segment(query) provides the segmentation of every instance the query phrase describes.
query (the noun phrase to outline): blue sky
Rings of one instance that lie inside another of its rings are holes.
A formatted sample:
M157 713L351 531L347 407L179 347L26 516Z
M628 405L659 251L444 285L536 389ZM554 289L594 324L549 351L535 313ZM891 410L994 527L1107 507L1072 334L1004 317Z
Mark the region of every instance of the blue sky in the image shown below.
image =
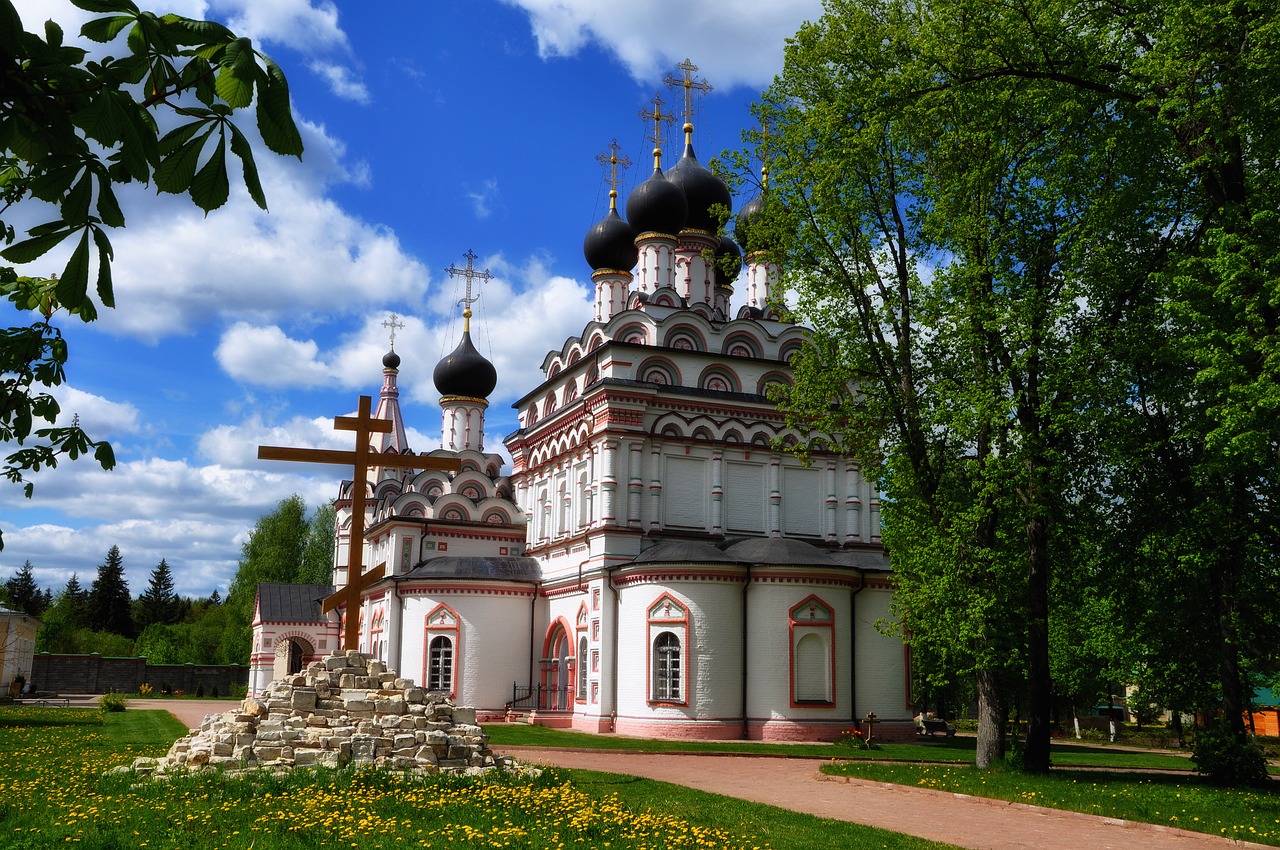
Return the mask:
M609 208L603 169L594 159L615 138L633 164L623 180L622 198L653 169L639 112L658 91L677 110L680 98L660 83L686 57L714 90L697 104L695 147L704 164L723 149L741 147L741 132L752 125L748 106L781 68L785 38L822 11L819 0L434 0L365 4L303 0L180 0L146 7L227 22L285 68L307 150L301 162L256 154L271 213L261 214L242 191L207 218L186 201L136 187L121 194L128 227L114 235L117 308L92 325L62 322L71 349L67 385L58 391L64 413L115 446L119 466L109 473L81 461L36 475L35 498L24 500L18 487L0 486L0 581L30 560L38 582L58 591L74 571L86 582L112 544L120 546L132 592L140 593L159 558L168 559L181 594L225 593L243 543L257 518L294 492L313 506L334 496L342 471L257 461L259 444L350 448L331 420L354 410L358 394L377 395L388 338L382 323L394 311L407 326L397 332L402 405L415 451L439 446L440 416L430 370L460 335L458 284L443 271L471 249L494 276L475 307L473 338L500 373L486 421L486 450L504 452L500 439L516 427L511 403L538 383L542 358L591 319L590 271L580 253L583 235ZM86 17L64 0L16 0L28 30L53 17L71 37ZM5 216L15 227L44 220L29 204ZM27 270L41 275L60 270L66 257L51 254ZM5 326L28 321L5 304L0 311ZM678 120L663 167L680 154Z

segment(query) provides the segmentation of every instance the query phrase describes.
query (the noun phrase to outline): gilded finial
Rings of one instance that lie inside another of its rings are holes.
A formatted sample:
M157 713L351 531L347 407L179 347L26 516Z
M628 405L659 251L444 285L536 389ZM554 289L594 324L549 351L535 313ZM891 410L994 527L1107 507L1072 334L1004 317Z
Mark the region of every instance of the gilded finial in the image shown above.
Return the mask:
M686 145L691 144L692 138L694 109L693 100L695 92L702 95L710 93L714 88L704 79L700 80L693 78L693 72L700 70L687 58L676 66L683 74L679 77L669 73L663 78L663 83L672 89L679 87L683 89L683 105L682 116L684 120L683 130L685 134Z
M465 269L458 269L452 263L445 271L452 276L461 276L465 278L466 284L466 296L458 302L464 306L463 314L464 322L464 333L469 332L469 321L472 315L470 305L478 300L479 296L472 297L472 286L473 280L487 281L492 280L494 276L489 273L488 269L477 271L474 267L474 261L478 257L470 249L464 255L468 261Z
M666 140L662 128L663 121L669 125L674 121L674 115L662 112L663 100L656 93L652 99L653 107L652 111L642 109L638 114L646 123L652 122L653 128L646 137L655 144L653 152L655 170L661 170L661 145Z
M619 167L624 171L632 164L630 159L624 156L619 156L620 147L614 137L609 147L608 156L603 152L597 155L596 159L602 165L608 165L610 170L606 181L610 186L610 211L616 211L616 201L618 196L617 187L621 182L619 174Z

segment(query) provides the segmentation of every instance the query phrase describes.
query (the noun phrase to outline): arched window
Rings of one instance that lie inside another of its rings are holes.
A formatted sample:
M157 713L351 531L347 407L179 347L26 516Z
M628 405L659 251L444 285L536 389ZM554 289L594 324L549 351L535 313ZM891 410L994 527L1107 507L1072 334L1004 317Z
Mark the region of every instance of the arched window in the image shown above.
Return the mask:
M581 701L585 701L587 692L587 677L588 669L587 665L588 647L587 637L584 635L579 638L578 655L576 659L577 673L577 699Z
M453 641L447 636L437 636L431 640L429 647L427 690L452 692L453 666Z
M830 702L830 651L821 637L813 632L801 636L796 643L795 652L795 672L796 702Z
M834 631L835 623L834 610L816 595L810 595L790 610L791 652L791 677L793 685L792 706L835 707L833 668L834 664Z
M652 658L653 670L653 701L681 701L681 648L679 638L669 630L660 633L654 641Z

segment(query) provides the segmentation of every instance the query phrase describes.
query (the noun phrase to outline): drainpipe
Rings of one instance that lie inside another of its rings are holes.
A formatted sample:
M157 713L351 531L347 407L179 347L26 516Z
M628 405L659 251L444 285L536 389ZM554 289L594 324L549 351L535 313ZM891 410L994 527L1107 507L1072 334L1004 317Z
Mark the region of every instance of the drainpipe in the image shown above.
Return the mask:
M620 651L619 642L620 594L614 583L614 567L606 567L607 583L612 592L613 600L613 610L611 620L612 643L610 671L611 725L610 732L616 732L616 721L618 710L618 672ZM647 670L644 675L649 675Z
M749 740L748 692L748 672L749 668L748 659L748 588L752 580L751 565L747 565L745 580L742 590L742 660L741 683L742 725L742 740Z
M530 607L529 648L529 664L528 681L531 692L534 680L535 647L536 609L541 585L541 581L535 581Z
M852 725L857 728L859 721L856 700L856 683L857 679L856 670L856 598L865 588L865 570L859 570L859 585L851 594L850 635L850 647L851 651L850 664L851 704L850 708Z

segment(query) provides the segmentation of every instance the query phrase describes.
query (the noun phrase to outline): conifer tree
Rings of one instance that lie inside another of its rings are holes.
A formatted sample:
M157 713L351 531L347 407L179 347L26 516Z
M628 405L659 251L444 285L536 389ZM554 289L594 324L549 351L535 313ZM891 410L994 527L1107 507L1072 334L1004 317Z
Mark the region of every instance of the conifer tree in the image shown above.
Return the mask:
M108 551L105 561L98 568L98 573L89 593L89 623L94 630L108 632L131 638L135 636L131 613L131 598L124 572L122 557L117 546L113 545Z
M12 578L8 579L5 583L9 606L12 610L21 612L33 617L39 617L47 607L44 594L34 580L32 563L28 559Z
M169 625L178 621L179 601L174 589L174 583L171 570L166 560L162 559L152 571L147 590L139 597L135 613L135 624L139 632L154 623Z

